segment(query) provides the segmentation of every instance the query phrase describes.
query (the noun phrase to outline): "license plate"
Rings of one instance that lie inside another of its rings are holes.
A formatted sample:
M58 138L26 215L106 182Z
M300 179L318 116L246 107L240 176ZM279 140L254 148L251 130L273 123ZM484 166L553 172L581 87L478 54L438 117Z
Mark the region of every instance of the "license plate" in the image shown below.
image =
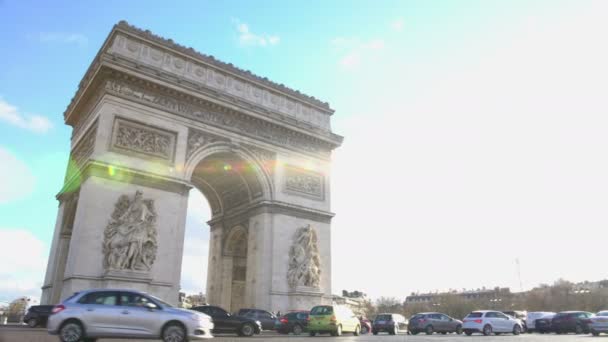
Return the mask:
M378 324L385 324L385 321L378 321Z

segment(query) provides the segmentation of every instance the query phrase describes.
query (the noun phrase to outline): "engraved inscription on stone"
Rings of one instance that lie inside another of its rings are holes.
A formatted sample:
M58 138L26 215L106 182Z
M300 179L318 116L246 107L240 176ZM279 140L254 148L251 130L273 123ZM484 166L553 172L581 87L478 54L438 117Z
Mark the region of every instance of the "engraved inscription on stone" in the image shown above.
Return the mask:
M320 198L324 198L324 178L321 174L292 166L286 166L285 187L287 191L302 194L304 194Z
M165 160L169 162L173 162L175 147L176 133L167 131L154 127L121 118L117 118L114 123L114 127L112 143L112 149L119 152L134 153L142 156Z
M288 285L293 288L299 286L314 287L318 288L320 284L321 274L321 269L320 256L317 243L318 239L316 231L309 225L297 229L294 235L292 245L289 252L289 263L287 275Z
M117 270L150 271L156 257L157 243L156 213L153 200L144 200L142 191L137 191L132 199L127 195L122 195L117 201L109 223L105 228L103 245L104 261L104 268L109 271Z

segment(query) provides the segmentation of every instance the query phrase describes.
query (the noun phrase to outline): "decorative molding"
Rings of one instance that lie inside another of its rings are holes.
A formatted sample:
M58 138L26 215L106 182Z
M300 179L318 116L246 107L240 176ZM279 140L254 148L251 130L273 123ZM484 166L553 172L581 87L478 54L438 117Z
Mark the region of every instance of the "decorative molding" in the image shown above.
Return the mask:
M189 160L193 154L204 146L218 141L227 141L228 139L218 137L209 133L200 130L189 128L188 133L187 147L186 160Z
M114 123L111 146L112 151L128 154L134 154L142 157L162 160L171 163L174 161L177 133L169 131L142 123L137 122L118 117L116 117Z
M73 226L76 212L78 204L79 195L79 191L75 191L66 195L62 200L63 206L64 204L63 211L60 233L63 236L71 236L73 230Z
M300 150L317 155L328 157L334 145L299 132L259 119L234 111L218 105L210 105L204 101L184 96L163 93L157 89L162 87L157 86L153 89L125 79L110 79L105 82L105 90L114 95L133 100L181 115L211 125L234 132L241 135L245 135L291 149Z
M289 165L285 165L285 190L288 192L300 195L305 195L310 196L316 199L324 199L324 177L322 174Z
M249 217L266 213L297 217L303 219L323 223L330 223L335 214L330 212L319 210L280 201L258 201L246 207L235 210L230 212L225 215L215 216L207 222L212 227L214 224L224 222L225 220L238 219L244 215Z
M155 260L158 246L156 222L157 216L154 206L154 200L143 198L143 192L138 190L132 199L127 195L121 195L117 201L109 223L104 230L103 250L104 256L103 260L104 267L109 274L116 271L150 271Z

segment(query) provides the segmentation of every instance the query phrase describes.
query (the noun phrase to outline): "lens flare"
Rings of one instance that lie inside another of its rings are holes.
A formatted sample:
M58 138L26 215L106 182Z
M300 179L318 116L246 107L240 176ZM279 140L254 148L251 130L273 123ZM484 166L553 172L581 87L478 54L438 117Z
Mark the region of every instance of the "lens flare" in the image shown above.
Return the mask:
M108 168L108 175L112 177L116 175L116 171L114 167L115 166L109 165Z
M232 170L232 166L229 164L224 164L223 168L225 172L226 171L230 171Z

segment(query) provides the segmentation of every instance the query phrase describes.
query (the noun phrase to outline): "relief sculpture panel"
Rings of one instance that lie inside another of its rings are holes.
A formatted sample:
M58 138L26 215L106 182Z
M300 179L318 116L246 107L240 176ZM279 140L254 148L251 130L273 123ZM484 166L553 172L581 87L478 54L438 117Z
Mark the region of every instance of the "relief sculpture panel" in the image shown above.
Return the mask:
M289 266L287 274L288 285L293 288L300 286L319 288L321 276L321 269L320 256L317 244L318 240L317 233L309 224L305 226L297 229L293 239L292 245L289 252Z
M109 271L115 270L150 271L156 257L157 243L156 213L153 200L144 200L142 191L137 191L132 199L127 195L121 195L116 204L109 223L104 232L103 250L104 256L104 268Z
M324 199L324 177L319 173L291 166L286 166L285 185L285 189L289 192L301 195L310 196L319 199Z
M145 157L150 158L173 162L175 149L176 133L167 131L140 123L120 118L116 118L114 125L112 141L112 150L122 153L135 154Z

